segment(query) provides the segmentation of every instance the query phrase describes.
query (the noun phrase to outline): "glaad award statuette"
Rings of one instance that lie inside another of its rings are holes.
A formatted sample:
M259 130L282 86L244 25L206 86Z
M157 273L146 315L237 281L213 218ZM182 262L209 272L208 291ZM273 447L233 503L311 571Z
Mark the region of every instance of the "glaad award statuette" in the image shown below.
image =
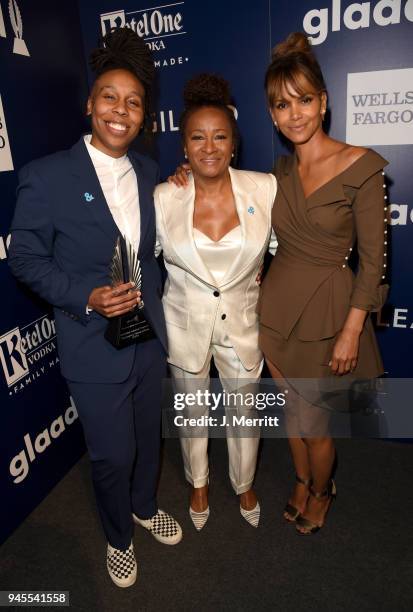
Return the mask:
M145 341L155 337L154 333L144 314L144 303L141 294L141 301L131 312L110 319L105 332L105 337L115 348L120 349L136 343ZM137 291L142 291L142 278L140 262L134 249L126 238L119 236L116 242L110 268L110 273L112 285L114 287L127 282L133 282Z

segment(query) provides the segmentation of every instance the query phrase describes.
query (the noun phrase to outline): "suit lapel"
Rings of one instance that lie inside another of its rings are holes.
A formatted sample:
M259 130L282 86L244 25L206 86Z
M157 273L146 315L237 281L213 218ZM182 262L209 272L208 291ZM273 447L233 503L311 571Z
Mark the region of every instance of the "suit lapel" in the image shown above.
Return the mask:
M262 202L258 201L257 197L261 192L257 189L258 185L249 174L229 168L234 197L241 228L241 245L237 256L233 261L221 282L221 286L227 284L246 269L251 263L264 246L263 241L263 222L269 228L268 213L267 208Z
M136 175L139 198L140 216L140 239L138 253L142 250L145 237L147 233L148 224L150 220L150 213L152 209L153 190L142 170L142 166L139 160L138 160L131 155L127 155L132 165Z
M195 244L193 236L193 221L195 190L193 180L191 180L189 185L185 188L177 188L172 199L165 208L161 203L166 232L174 250L188 271L202 280L213 286L216 286L216 282L201 258Z
M71 155L73 170L73 174L78 178L80 186L79 191L79 196L82 202L87 208L97 224L114 243L121 232L114 220L104 195L92 161L82 138L74 146L71 150ZM140 214L140 232L139 253L142 248L150 219L150 206L153 196L151 188L142 170L141 163L132 156L128 156L136 175L139 198Z
M94 166L85 145L82 137L74 146L70 153L72 162L73 174L79 179L79 197L84 207L85 205L97 224L114 243L117 237L121 232L114 221L100 185Z
M234 197L241 228L241 245L238 255L232 263L219 285L222 286L230 283L250 265L252 261L264 247L263 235L270 232L268 209L257 197L264 197L253 178L246 173L237 171L230 168L230 175ZM193 237L193 222L195 191L193 180L192 179L188 187L176 189L173 198L165 208L161 203L166 232L175 251L188 270L193 274L214 287L218 285L201 258L196 247Z

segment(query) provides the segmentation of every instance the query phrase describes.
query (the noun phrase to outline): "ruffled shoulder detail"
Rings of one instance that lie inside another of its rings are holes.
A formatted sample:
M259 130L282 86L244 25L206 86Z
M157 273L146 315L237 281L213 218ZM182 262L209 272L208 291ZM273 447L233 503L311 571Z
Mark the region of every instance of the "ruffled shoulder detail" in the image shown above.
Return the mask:
M372 149L368 149L366 153L352 164L347 170L345 170L342 176L342 184L359 188L372 176L384 168L388 163L384 158Z

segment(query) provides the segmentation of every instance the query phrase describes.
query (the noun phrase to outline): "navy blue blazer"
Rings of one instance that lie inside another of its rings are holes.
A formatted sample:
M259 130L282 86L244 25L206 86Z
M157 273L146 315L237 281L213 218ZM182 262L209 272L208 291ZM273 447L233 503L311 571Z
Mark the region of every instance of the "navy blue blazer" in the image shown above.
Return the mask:
M131 371L136 349L135 345L120 350L116 349L103 337L108 320L97 313L86 314L86 304L93 288L110 284L109 268L119 230L112 217L82 137L70 150L62 151L30 163L20 170L17 205L11 228L9 263L14 275L54 307L59 355L62 373L67 379L80 382L115 383L124 381ZM160 176L156 162L131 150L128 155L137 176L139 195L141 226L140 242L138 254L142 269L142 292L146 315L167 353L167 337L161 300L162 280L159 266L154 255L155 233L155 217L153 201L153 190Z

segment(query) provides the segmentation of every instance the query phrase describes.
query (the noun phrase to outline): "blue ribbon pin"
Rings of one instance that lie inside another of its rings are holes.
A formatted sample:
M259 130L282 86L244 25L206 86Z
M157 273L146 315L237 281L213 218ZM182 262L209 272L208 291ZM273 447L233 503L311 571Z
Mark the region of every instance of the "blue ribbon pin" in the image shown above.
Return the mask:
M255 213L255 210L253 206L250 206L247 210L248 213L252 215Z
M84 197L87 202L91 202L94 198L94 196L93 195L88 193L89 192L85 192L84 195Z

